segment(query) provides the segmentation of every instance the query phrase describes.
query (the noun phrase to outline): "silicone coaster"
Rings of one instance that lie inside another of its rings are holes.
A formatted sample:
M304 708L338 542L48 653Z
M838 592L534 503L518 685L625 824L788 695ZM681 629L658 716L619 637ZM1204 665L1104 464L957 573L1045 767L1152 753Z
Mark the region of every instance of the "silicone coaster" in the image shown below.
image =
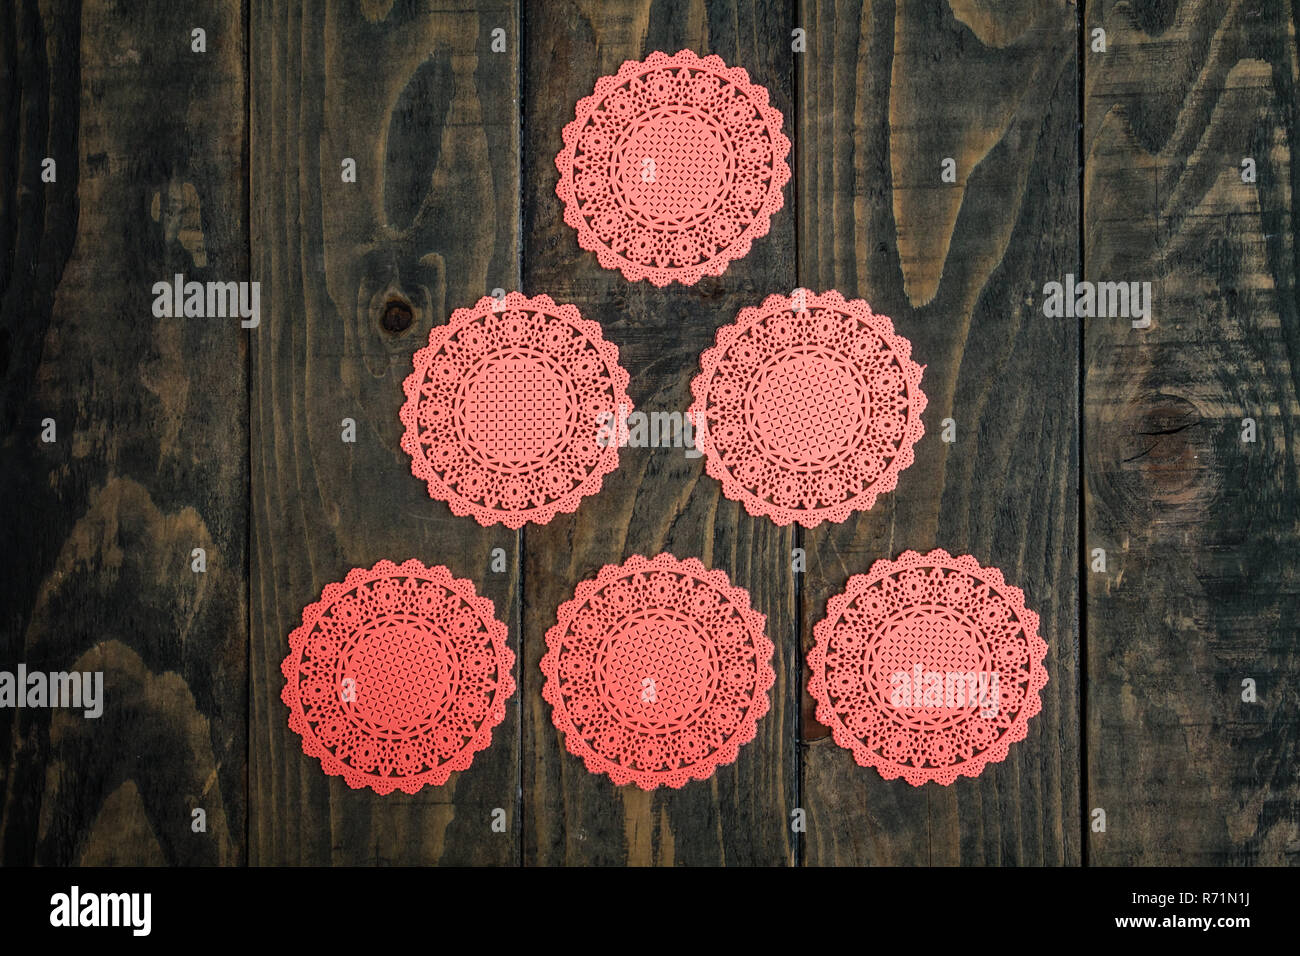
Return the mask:
M506 702L514 692L514 654L506 645L507 626L495 618L492 600L477 596L470 580L453 578L446 566L427 568L414 558L398 566L384 559L370 569L352 569L343 582L326 585L321 600L304 608L301 625L289 635L290 651L280 666L287 681L280 697L290 709L289 727L301 736L304 753L319 759L326 774L343 776L350 788L370 787L381 795L398 788L410 795L425 785L445 784L451 772L468 769L475 753L489 746L492 729L504 719Z
M866 575L853 575L844 592L829 599L827 617L814 626L815 645L809 655L809 692L817 702L816 719L831 728L836 743L852 751L859 766L875 767L886 780L902 776L916 786L931 780L948 786L959 776L977 776L988 764L1005 760L1010 744L1026 737L1028 720L1041 710L1039 692L1048 680L1042 661L1048 648L1038 634L1039 616L1025 607L1022 590L1006 584L999 569L983 568L969 555L954 558L941 548L924 555L908 550L897 561L877 560Z
M579 583L574 598L559 607L557 624L546 633L547 652L540 663L546 678L542 695L551 704L553 723L564 734L568 752L583 759L589 772L607 774L618 786L633 782L646 791L663 784L679 789L690 779L706 779L720 765L734 762L740 746L755 737L757 721L767 712L774 673L770 665L774 645L764 635L765 615L751 608L746 590L733 586L721 570L706 571L697 559L681 561L666 552L649 561L638 554L620 566L606 565L595 578Z
M556 305L546 294L530 298L513 291L499 301L485 296L471 309L456 309L447 325L431 329L428 345L414 354L414 371L404 381L406 400L399 415L406 428L400 445L412 458L412 473L426 481L430 497L446 501L455 515L472 514L482 526L499 522L516 529L528 521L544 525L560 512L574 512L581 498L599 491L604 476L618 466L618 443L602 437L613 432L615 418L633 408L627 394L628 374L618 363L618 347L603 339L599 324L582 318L574 305Z
M565 204L565 221L577 231L580 247L596 253L603 268L618 268L629 281L648 279L659 287L675 280L689 286L705 275L721 275L731 261L748 253L752 240L769 232L769 217L783 206L782 189L791 176L786 161L791 142L782 134L782 114L768 103L768 90L751 82L744 68L729 68L716 54L700 58L688 49L671 56L655 51L644 62L626 61L616 75L600 77L593 94L578 101L575 119L563 129L564 148L554 160L561 175L556 192Z
M759 308L743 308L735 323L718 329L715 345L703 353L700 372L692 382L693 402L689 414L696 431L697 448L705 454L708 474L721 481L726 497L743 502L749 513L785 525L797 520L804 527L845 520L852 511L870 509L879 493L895 489L900 471L914 462L913 445L924 433L920 416L928 402L919 385L923 368L910 359L911 342L894 332L890 318L874 314L863 300L846 301L837 291L818 295L798 289L793 297L770 295Z

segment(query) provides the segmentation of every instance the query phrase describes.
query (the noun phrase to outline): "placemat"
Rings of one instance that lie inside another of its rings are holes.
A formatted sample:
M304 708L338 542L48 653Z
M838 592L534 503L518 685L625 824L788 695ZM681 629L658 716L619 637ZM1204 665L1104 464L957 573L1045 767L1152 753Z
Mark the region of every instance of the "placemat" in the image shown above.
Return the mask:
M289 726L302 737L303 753L319 759L326 774L343 776L350 788L369 787L383 795L397 788L410 795L425 785L445 784L451 772L468 769L475 753L489 746L492 729L504 719L506 702L514 692L514 655L507 645L507 626L495 618L492 600L477 595L470 580L454 578L445 566L427 567L414 558L399 565L384 559L370 569L354 568L341 583L327 584L319 601L304 608L301 625L289 635L290 650L280 666L287 682L280 695L290 711Z
M817 701L816 719L831 728L836 743L852 751L859 766L875 767L886 780L901 776L915 786L932 780L947 786L961 776L977 776L989 764L1005 760L1010 745L1025 738L1029 719L1042 709L1039 693L1048 681L1042 662L1048 647L1038 634L1039 615L1026 608L1022 590L1006 583L999 569L982 567L972 555L954 557L940 548L924 555L908 550L895 561L878 560L867 574L851 576L845 591L829 599L827 616L814 626L815 645L809 655L809 693Z
M556 625L546 632L543 697L551 704L553 724L564 734L567 751L583 759L589 772L608 775L616 785L634 783L647 791L663 785L679 789L691 779L707 779L719 765L734 762L740 746L754 738L758 721L769 709L768 691L775 679L770 663L774 647L764 634L765 615L751 608L747 591L732 585L724 571L706 570L694 557L682 561L664 552L650 561L637 554L620 566L606 565L595 578L579 583L573 599L559 606Z
M726 497L743 502L748 512L786 526L795 520L805 527L845 520L853 511L870 509L880 493L895 490L900 472L914 462L913 446L925 431L921 417L928 400L919 385L924 367L911 360L911 342L895 332L890 318L873 313L864 300L847 300L834 291L818 295L799 289L792 296L770 295L760 307L742 309L735 323L718 329L715 345L703 353L700 372L691 383L694 400L689 412L698 449L705 454L707 473L721 482Z
M604 476L618 467L617 425L633 408L627 394L628 374L618 363L618 347L603 338L599 324L582 318L574 305L557 305L546 294L529 298L513 291L499 301L485 296L471 309L456 309L447 325L431 329L428 345L414 354L414 370L404 381L406 400L399 413L406 430L400 444L411 457L413 474L425 481L431 498L446 501L455 515L471 515L484 526L499 522L516 529L527 522L546 524L558 513L575 511L582 497L599 492Z
M593 94L578 101L575 118L563 129L564 148L554 160L561 175L556 191L565 204L565 221L577 231L580 247L595 252L602 267L620 270L629 281L647 279L659 287L674 281L691 286L704 275L721 275L731 261L748 253L753 240L768 233L770 216L781 208L790 171L785 161L791 144L782 131L782 114L769 104L767 89L751 82L744 68L729 67L716 54L701 58L688 49L671 56L657 50L644 61L626 61L616 75L599 78Z

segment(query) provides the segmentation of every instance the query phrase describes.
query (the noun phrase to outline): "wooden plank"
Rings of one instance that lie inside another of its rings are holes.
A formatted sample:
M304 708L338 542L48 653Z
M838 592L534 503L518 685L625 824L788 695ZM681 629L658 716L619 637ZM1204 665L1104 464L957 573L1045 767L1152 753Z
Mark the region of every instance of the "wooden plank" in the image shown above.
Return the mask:
M1196 3L1146 9L1106 2L1088 4L1086 24L1106 31L1108 52L1088 54L1085 73L1086 278L1153 283L1151 327L1135 328L1123 318L1092 318L1086 328L1085 462L1088 548L1106 550L1107 570L1087 576L1087 807L1106 811L1106 832L1087 832L1090 863L1155 865L1294 864L1299 861L1296 694L1300 527L1297 523L1300 323L1296 300L1297 64L1295 9L1282 4ZM1254 158L1257 181L1243 182L1242 158ZM1255 681L1257 701L1243 701L1245 680ZM1243 441L1245 418L1254 420L1255 441Z
M511 627L511 646L518 652L518 534L500 526L484 529L429 498L400 447L402 388L413 354L456 305L470 304L493 288L517 286L519 173L517 87L517 10L510 4L365 2L255 5L251 21L252 221L255 277L263 282L267 316L253 341L252 454L250 859L256 863L512 863L519 858L517 698L470 770L412 795L350 791L341 778L327 778L287 726L279 665L302 608L352 567L416 557L473 580ZM488 571L494 548L507 552L508 572ZM356 443L341 441L343 418L356 421ZM356 160L356 183L342 182L343 159ZM493 810L506 810L507 831L492 832ZM506 31L506 52L491 52L494 29Z
M197 280L246 280L244 33L240 5L203 0L183 10L69 3L10 3L0 15L0 87L6 92L0 150L0 221L4 463L0 510L6 541L0 561L6 592L0 635L0 670L102 672L102 716L86 718L84 709L0 710L0 861L6 864L233 864L245 859L246 681L245 511L247 343L236 319L154 318L152 285L180 271ZM191 50L191 28L206 29L206 53ZM191 571L191 551L206 550L206 572ZM56 181L42 181L43 158L54 158ZM40 440L46 418L54 420L55 442ZM204 810L206 830L195 833L193 810Z
M806 864L1073 864L1079 862L1076 434L1078 373L1078 324L1043 318L1040 295L1043 282L1078 271L1076 22L1073 8L1061 3L1028 13L991 4L859 3L810 0L800 10L809 50L799 58L799 283L817 293L832 288L869 302L913 342L913 358L925 366L926 433L896 492L882 496L871 511L803 535L810 563L801 594L802 641L806 651L829 598L878 559L941 547L1001 568L1039 613L1049 649L1044 707L1007 761L947 787L884 780L834 743L804 695L802 800L808 814ZM956 183L941 182L941 162L956 160ZM941 441L942 422L953 419L956 442Z
M793 532L747 515L704 471L702 458L686 458L682 449L625 448L600 494L545 526L525 528L524 686L525 718L523 767L525 862L539 864L772 864L793 862L795 846L789 820L795 797L794 708L797 702L793 585L790 564ZM633 379L628 392L639 410L686 411L690 400L689 382L719 326L733 321L740 308L794 287L792 185L786 187L786 206L772 219L772 231L721 276L688 288L627 282L620 273L600 268L594 255L581 250L554 191L563 125L600 76L615 73L623 61L686 48L746 67L753 80L766 86L791 132L790 10L781 4L637 2L548 4L528 7L525 28L525 291L576 304L583 314L601 322ZM618 788L567 753L541 696L544 634L578 582L635 553L651 556L664 551L725 570L768 617L768 634L776 645L771 710L737 760L707 781L694 781L678 791Z

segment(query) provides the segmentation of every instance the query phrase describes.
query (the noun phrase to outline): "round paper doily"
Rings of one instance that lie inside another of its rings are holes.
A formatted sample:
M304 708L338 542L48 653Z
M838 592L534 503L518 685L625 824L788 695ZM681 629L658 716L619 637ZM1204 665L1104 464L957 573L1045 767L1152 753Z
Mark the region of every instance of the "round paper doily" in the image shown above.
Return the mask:
M1038 634L1039 616L1025 607L1023 591L1006 583L999 569L982 567L971 555L955 557L940 548L924 555L908 550L897 561L877 560L867 574L851 577L844 592L829 599L827 617L814 626L815 645L809 655L809 692L817 702L816 719L831 728L836 743L852 751L859 766L875 767L886 780L902 776L916 786L932 780L947 786L961 776L977 776L987 764L1005 760L1010 744L1026 737L1028 720L1041 710L1040 692L1048 680L1042 662L1048 647Z
M489 745L493 728L504 719L506 702L514 692L514 653L506 646L507 626L495 618L491 599L477 596L470 580L453 578L446 566L427 568L414 558L399 566L388 560L350 571L343 582L326 585L321 600L304 608L302 622L289 636L290 651L281 664L286 683L281 695L290 712L289 727L301 736L304 753L319 759L326 774L343 776L350 788L370 787L381 795L396 789L412 794L425 785L445 784L451 772L468 769L475 753Z
M428 345L414 354L414 371L404 381L406 400L399 413L406 430L400 443L412 460L412 472L426 482L430 496L447 502L455 515L473 515L482 526L498 522L515 529L530 521L544 525L560 512L573 512L583 497L598 492L604 477L618 465L617 423L633 408L627 394L628 374L618 363L618 347L603 339L599 324L582 318L574 305L556 305L546 294L530 298L513 291L500 301L485 296L471 309L456 309L447 325L431 329Z
M631 782L648 791L662 784L678 789L691 779L707 779L718 766L735 761L739 747L755 737L757 721L769 710L768 691L775 679L770 663L774 646L764 633L766 616L750 607L748 594L719 570L706 571L697 559L681 561L666 552L649 561L638 554L620 566L606 565L596 578L579 583L574 598L559 606L557 624L546 633L547 652L540 663L546 678L542 695L551 704L553 723L563 732L568 752L583 759L589 772L607 774L618 786Z
M565 204L565 221L577 231L581 248L596 252L602 267L620 269L629 282L646 278L659 287L675 281L691 286L703 275L721 275L731 260L747 255L753 239L768 233L770 216L783 206L782 190L791 175L785 159L790 149L779 110L769 105L767 89L751 82L744 68L728 67L717 55L703 57L685 49L673 56L654 51L645 61L626 61L616 75L599 78L593 94L578 101L575 118L563 129L564 148L554 160L561 175L556 191Z
M914 462L913 446L923 434L921 415L928 402L919 385L924 368L910 359L911 342L895 333L890 318L873 313L863 300L845 300L837 291L817 295L798 289L793 296L771 295L759 307L742 309L735 323L718 329L715 345L703 353L700 372L691 383L694 400L689 413L709 474L721 482L727 498L742 501L751 515L768 517L781 526L796 521L806 527L845 520L852 511L870 509L879 494L896 488L899 472Z

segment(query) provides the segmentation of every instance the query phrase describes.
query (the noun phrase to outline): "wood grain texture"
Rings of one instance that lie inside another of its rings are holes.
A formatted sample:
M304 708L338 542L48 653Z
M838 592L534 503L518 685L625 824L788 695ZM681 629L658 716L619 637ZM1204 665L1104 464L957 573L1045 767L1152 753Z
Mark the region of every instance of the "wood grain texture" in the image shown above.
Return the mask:
M793 862L796 843L789 824L795 796L795 681L794 585L790 568L793 533L743 512L704 471L703 460L670 448L624 448L601 493L545 526L525 528L524 684L524 860L531 864L779 864ZM722 275L689 288L629 283L580 248L554 191L562 129L598 77L616 72L623 61L686 48L747 68L752 80L766 86L792 132L791 59L788 40L791 11L781 4L698 2L547 3L526 8L524 74L524 292L545 292L601 323L631 375L630 397L639 411L685 411L690 401L689 383L718 326L733 321L739 309L794 286L793 188L786 186L786 206L772 218L771 232ZM725 570L767 616L768 634L776 646L771 709L735 763L678 791L615 787L566 751L541 694L540 659L559 604L572 597L576 583L637 552L651 557L663 550Z
M1107 571L1087 575L1087 805L1106 810L1106 832L1089 832L1089 861L1098 864L1296 864L1300 859L1300 781L1297 777L1298 593L1300 458L1300 317L1297 313L1297 49L1294 5L1233 3L1133 4L1089 3L1086 26L1106 30L1108 51L1086 57L1084 115L1086 273L1089 278L1152 282L1155 295L1151 328L1137 329L1123 319L1094 319L1086 325L1085 463L1088 547L1107 550ZM1257 182L1242 182L1242 157L1255 158ZM1242 701L1245 679L1257 682L1258 702ZM1255 442L1242 442L1245 418L1256 422Z
M381 797L325 776L288 727L279 666L303 608L352 567L411 557L447 566L493 600L518 652L518 534L500 526L484 529L431 500L399 445L403 379L433 325L445 323L452 308L518 282L518 203L517 12L510 4L371 3L257 4L251 20L252 200L253 274L263 282L266 317L254 340L252 371L252 464L250 858L253 863L508 864L519 860L518 703L512 700L489 748L447 785ZM402 303L414 316L408 329L394 334L382 325L388 303ZM507 53L491 53L492 31L500 27L510 37ZM508 572L489 573L493 548L507 552ZM357 182L341 182L341 162L356 159ZM356 420L356 443L341 441L343 418ZM493 809L506 810L507 832L491 831Z
M878 559L939 547L999 567L1041 615L1041 632L1049 646L1044 707L1006 761L947 787L884 780L834 743L804 694L802 801L808 812L806 864L1076 864L1080 861L1079 806L1076 435L1079 345L1077 323L1043 318L1039 293L1043 283L1075 269L1077 263L1076 18L1071 5L881 3L808 2L801 11L809 48L799 62L799 283L817 293L832 288L867 301L911 340L929 402L915 462L871 511L803 533L809 564L801 595L802 642L806 651L831 596ZM939 179L944 157L956 160L956 183ZM942 421L955 421L956 442L941 441Z
M1300 325L1296 150L1299 71L1295 4L1202 0L944 0L549 0L545 3L408 0L207 0L139 9L105 0L15 0L0 12L0 566L0 669L104 671L106 706L98 720L66 711L0 709L0 864L1053 864L1298 864L1299 779ZM869 513L806 532L750 517L683 449L626 448L600 494L543 527L483 529L429 498L399 446L402 381L431 328L497 287L574 303L618 345L639 411L685 411L700 354L741 308L797 286L865 298L911 340L930 402L915 462ZM1027 739L976 780L914 788L859 767L815 719L803 660L828 599L877 559L939 546L1001 568L1041 615L1049 681ZM538 666L558 605L605 564L664 551L725 570L767 616L777 678L757 738L710 780L648 793L589 774L552 725ZM577 100L625 60L685 47L746 68L785 116L793 176L768 234L720 277L661 289L601 268L563 221L554 159ZM410 556L473 580L509 626L519 688L489 748L446 786L381 797L324 775L287 726L279 665L303 607L351 568ZM1154 323L1044 318L1043 284L1066 276L1154 283ZM152 284L179 271L192 280L259 280L263 323L152 317ZM384 327L391 303L410 311L408 329ZM1085 574L1094 547L1107 551L1107 571ZM791 573L792 548L808 551L807 573ZM1094 26L1106 29L1107 52L1089 51ZM207 572L190 571L192 548L206 549ZM57 159L57 182L40 181L44 157ZM1091 809L1106 810L1106 832L1089 831ZM193 27L206 29L207 52L190 50ZM957 183L940 181L943 158L956 160ZM56 420L58 442L39 440L44 418ZM1257 182L1241 181L1241 158L1254 158ZM490 571L492 549L506 551L508 571ZM356 420L356 443L341 441L342 418ZM791 52L793 28L806 30L806 53ZM791 832L794 808L806 810L807 832Z
M236 319L154 319L152 285L179 272L198 280L246 277L244 37L240 5L200 1L184 11L95 4L24 2L0 12L0 88L5 99L0 144L0 363L3 367L3 489L0 494L5 600L0 635L0 670L103 671L103 715L87 719L81 710L0 710L0 860L7 864L236 864L245 859L247 344ZM191 52L190 29L197 22L207 27L207 53ZM54 419L57 441L45 445L39 438L44 418ZM191 550L206 549L207 572L191 571ZM56 159L56 182L41 181L43 158ZM194 808L206 812L206 833L191 830Z

